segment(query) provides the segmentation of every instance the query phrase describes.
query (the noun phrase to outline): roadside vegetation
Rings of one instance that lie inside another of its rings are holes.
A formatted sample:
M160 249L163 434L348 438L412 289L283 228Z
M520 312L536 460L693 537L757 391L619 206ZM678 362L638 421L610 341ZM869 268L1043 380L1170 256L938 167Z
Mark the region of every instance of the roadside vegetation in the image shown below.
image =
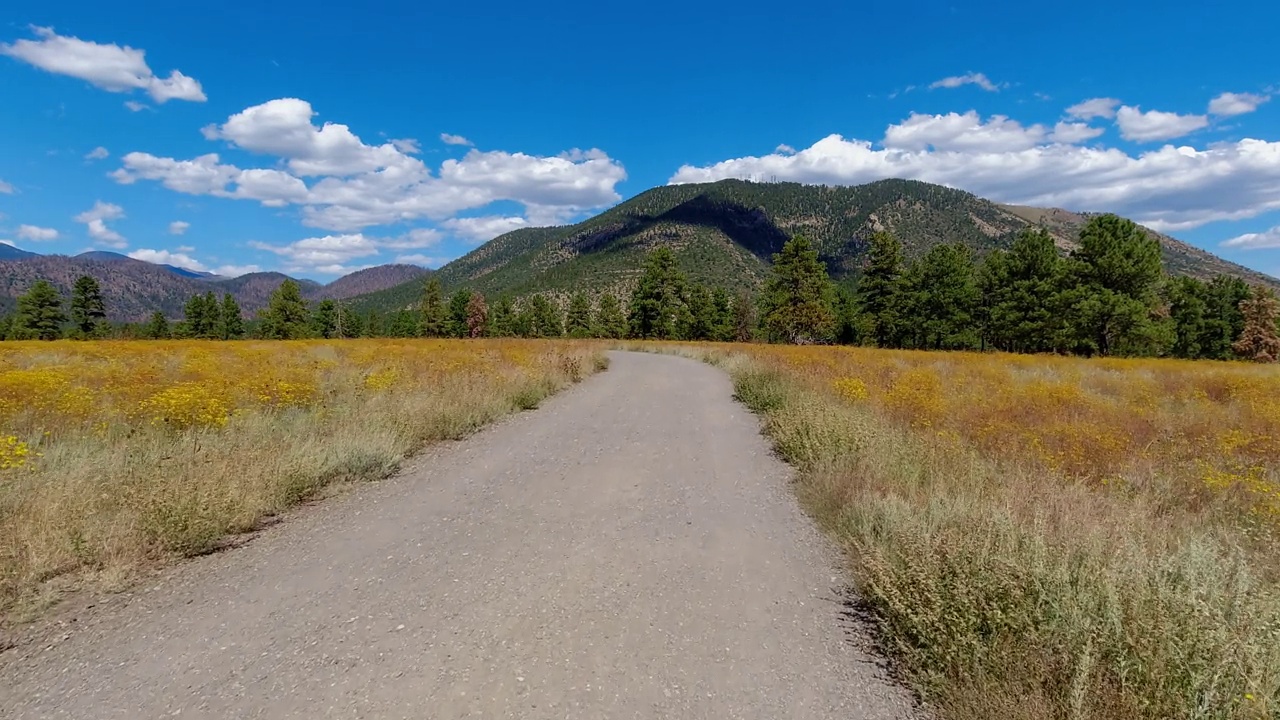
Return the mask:
M338 482L386 478L408 455L435 441L459 438L510 412L535 407L544 397L604 367L600 348L570 341L327 341L221 343L189 340L156 342L18 342L0 344L0 618L18 618L36 611L69 586L120 587L141 571L176 558L214 550L228 535L255 529L264 520Z
M722 365L732 374L739 398L761 416L779 454L798 469L797 491L803 503L847 551L857 596L878 627L883 648L912 686L947 720L1075 718L1275 718L1280 711L1280 374L1263 365L1162 360L1102 360L860 348L647 344L636 347L688 355Z

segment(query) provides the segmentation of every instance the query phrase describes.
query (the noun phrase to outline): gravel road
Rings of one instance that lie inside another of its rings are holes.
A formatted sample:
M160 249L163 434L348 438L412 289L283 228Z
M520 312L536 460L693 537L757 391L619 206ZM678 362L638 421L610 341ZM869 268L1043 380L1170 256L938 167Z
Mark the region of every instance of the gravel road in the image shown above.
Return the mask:
M185 563L144 588L83 613L70 632L0 654L0 716L16 718L618 718L906 718L915 716L910 697L887 678L845 615L838 556L806 519L787 488L789 468L772 456L753 416L731 398L731 383L721 371L687 359L615 352L611 369L549 400L538 410L510 418L464 441L429 450L393 479L371 484L299 512L242 547Z

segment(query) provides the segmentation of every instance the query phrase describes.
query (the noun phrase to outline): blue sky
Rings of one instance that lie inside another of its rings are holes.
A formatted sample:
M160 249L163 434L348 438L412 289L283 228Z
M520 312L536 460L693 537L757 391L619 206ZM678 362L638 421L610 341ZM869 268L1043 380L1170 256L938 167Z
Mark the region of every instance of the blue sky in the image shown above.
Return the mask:
M398 260L436 266L513 227L574 221L655 185L739 176L852 185L885 177L912 177L959 187L998 201L1119 212L1253 268L1280 275L1280 96L1280 67L1273 52L1280 5L1073 3L1069 8L926 2L903 4L650 2L638 5L491 3L389 3L356 12L289 0L211 10L181 3L8 2L0 39L0 239L37 252L75 253L94 247L226 274L265 269L325 280L360 267Z

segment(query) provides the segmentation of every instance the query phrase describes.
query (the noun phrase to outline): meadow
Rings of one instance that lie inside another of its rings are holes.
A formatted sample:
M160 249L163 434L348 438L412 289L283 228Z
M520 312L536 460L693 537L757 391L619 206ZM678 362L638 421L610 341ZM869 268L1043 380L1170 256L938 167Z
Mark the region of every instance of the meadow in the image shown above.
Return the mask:
M143 572L185 556L203 553L338 482L386 478L405 458L429 443L462 437L509 412L535 407L544 397L606 366L600 347L575 341L413 340L280 341L0 342L0 622L34 616L70 588L115 589L126 586Z
M814 516L845 546L861 603L900 673L945 718L954 720L1056 718L1280 718L1280 401L1280 372L1275 367L1237 363L1071 358L822 347L647 345L716 362L732 373L739 398L761 415L779 453L798 468L797 492Z

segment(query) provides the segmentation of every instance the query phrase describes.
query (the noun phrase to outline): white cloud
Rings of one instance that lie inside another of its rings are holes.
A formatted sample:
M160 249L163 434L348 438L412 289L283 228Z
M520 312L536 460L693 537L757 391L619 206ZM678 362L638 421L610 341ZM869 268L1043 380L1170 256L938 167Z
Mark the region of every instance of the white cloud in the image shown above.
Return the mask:
M108 227L105 221L120 219L126 216L120 206L98 200L92 208L75 216L74 221L85 224L89 235L100 244L119 249L127 245L126 239L118 233Z
M176 235L181 235L185 233L190 226L190 223L183 221L174 221L169 224L168 229L169 234Z
M99 146L94 149L84 156L86 160L98 160L107 158L109 156L109 152L105 147Z
M165 250L147 249L139 249L128 253L128 257L155 264L166 264L198 272L204 272L208 270L204 264L184 253Z
M247 265L224 265L213 268L210 272L216 275L226 277L236 277L251 273L261 272L262 268L254 263Z
M124 106L132 112L139 112L146 109L150 109L148 105L135 101L124 101Z
M378 242L359 233L308 238L281 246L254 241L248 244L255 249L271 252L286 258L289 262L291 270L302 269L318 270L322 267L340 267L345 263L355 259L377 255L379 251Z
M315 113L309 102L295 98L282 98L251 107L233 115L221 126L208 126L202 131L207 139L223 139L242 149L286 158L288 167L294 174L302 176L342 176L371 172L390 167L416 169L421 163L405 154L391 142L377 146L366 145L344 124L326 123L318 129L311 120Z
M182 246L178 246L175 250L175 252L189 254L195 251L195 246L184 245Z
M937 150L878 147L871 142L831 135L792 155L775 154L732 159L703 167L683 166L670 178L671 183L706 182L727 178L776 177L781 180L834 185L852 185L888 178L910 178L960 188L997 201L1047 207L1064 207L1079 210L1117 212L1165 232L1199 226L1212 221L1252 217L1271 210L1280 210L1280 143L1253 139L1214 144L1202 149L1169 145L1133 156L1117 148L1097 148L1053 142L1017 149L1001 149L990 141L989 128L975 128L981 141L967 144L986 149Z
M38 242L55 240L59 237L59 233L56 229L50 228L44 228L25 224L19 226L16 234L19 239L28 240Z
M439 267L449 262L452 258L429 256L421 254L411 254L407 255L399 255L393 261L398 264L408 264L417 265L434 269Z
M396 250L421 249L436 246L442 239L442 234L438 230L430 228L417 228L395 238L386 238L376 239L376 243L380 248Z
M1097 137L1105 133L1104 129L1092 127L1086 123L1074 122L1057 122L1048 138L1054 142L1072 144Z
M902 123L889 126L884 137L884 145L889 148L908 150L924 150L930 147L945 151L1011 151L1033 147L1044 141L1047 130L1039 124L1026 127L1015 121L1000 115L992 116L985 123L975 110L962 114L932 115L913 113Z
M446 220L440 223L454 234L474 243L486 242L505 233L531 225L527 219L517 216L484 216L480 217L457 218Z
M970 72L963 75L947 77L929 84L929 89L946 88L950 89L960 87L964 85L971 84L976 85L982 89L989 92L998 92L1001 87L994 83L983 73L978 73Z
M56 34L52 28L33 27L37 40L22 39L10 44L0 43L0 53L25 62L48 72L75 77L110 92L128 92L140 89L146 91L158 104L174 99L202 102L207 99L197 81L176 70L171 71L167 79L156 76L145 61L145 51L114 44L101 44Z
M470 140L463 136L447 133L440 133L440 139L444 144L459 146L466 146L470 147L475 145Z
M1280 248L1280 225L1258 233L1248 233L1226 240L1219 244L1223 247L1246 249L1265 249Z
M1270 97L1266 95L1247 93L1240 93L1224 92L1211 100L1208 106L1208 113L1219 116L1233 116L1253 112L1262 104L1268 101Z
M392 144L367 146L344 125L330 123L319 129L311 123L312 107L303 100L282 99L249 108L232 116L221 126L207 126L203 132L208 139L224 139L243 149L283 157L290 172L276 169L243 169L224 163L213 152L187 161L135 152L124 155L122 167L111 174L116 181L127 185L142 179L158 181L178 192L258 201L267 206L302 205L304 224L339 233L352 233L370 226L414 221L423 218L440 220L502 200L523 204L530 223L555 222L620 200L614 187L627 177L623 166L598 149L573 149L554 157L471 149L463 158L446 160L435 173L420 160L406 154ZM323 176L305 182L300 176Z
M779 144L775 149L775 153L786 154L794 154L796 151L796 149L790 145L783 143L785 144Z
M0 179L0 194L13 194L15 191L14 187L10 184Z
M292 203L306 202L308 195L307 185L300 179L280 170L260 169L242 170L234 166L222 164L217 154L207 154L191 160L180 161L133 151L122 158L123 167L110 174L120 184L131 184L140 179L160 181L169 189L188 194L255 200L268 207L279 207Z
M1124 139L1138 142L1161 141L1184 136L1194 131L1208 126L1208 118L1202 115L1181 115L1176 113L1157 111L1142 112L1139 107L1122 106L1117 110L1116 123Z
M421 146L418 140L411 138L405 138L401 139L391 139L389 141L396 150L406 154L419 154L421 151Z
M1113 98L1092 98L1067 108L1067 114L1078 119L1087 120L1097 117L1109 119L1116 117L1116 107L1122 104L1120 100Z
M443 237L439 231L431 228L418 228L396 237L386 238L373 237L362 233L354 233L308 238L283 245L278 245L256 241L248 243L252 248L273 253L287 259L288 271L345 272L359 268L348 266L355 259L375 257L383 250L412 250L428 248L437 245Z

